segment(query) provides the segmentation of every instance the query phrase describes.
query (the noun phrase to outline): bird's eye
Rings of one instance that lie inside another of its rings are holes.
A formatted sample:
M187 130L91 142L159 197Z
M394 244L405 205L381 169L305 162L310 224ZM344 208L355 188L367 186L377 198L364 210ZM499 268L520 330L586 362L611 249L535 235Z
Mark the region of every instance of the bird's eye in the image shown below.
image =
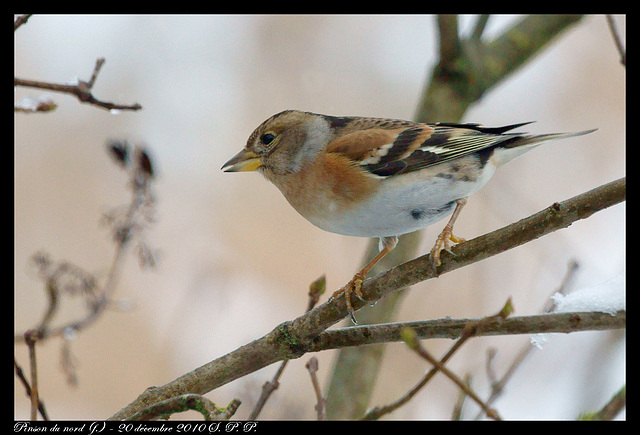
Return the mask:
M260 138L260 142L265 145L269 145L275 138L275 135L271 133L265 133L267 134L263 134Z

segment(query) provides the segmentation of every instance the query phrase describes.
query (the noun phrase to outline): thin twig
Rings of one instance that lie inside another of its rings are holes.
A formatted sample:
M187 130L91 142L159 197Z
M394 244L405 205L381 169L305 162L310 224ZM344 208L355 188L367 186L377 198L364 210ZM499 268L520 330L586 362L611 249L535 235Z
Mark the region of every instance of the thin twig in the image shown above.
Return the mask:
M444 364L431 355L420 343L417 339L416 333L412 330L408 328L403 331L405 343L414 351L433 366L436 371L440 371L459 387L464 393L478 404L489 417L496 420L501 420L500 416L494 409L490 408L456 375L444 366Z
M470 38L473 40L479 41L483 34L490 16L489 14L481 14L478 18Z
M487 374L489 378L491 386L491 392L489 398L485 401L489 405L493 404L500 396L503 392L506 385L523 362L531 353L534 347L530 339L521 349L511 363L501 378L496 378L491 363L495 354L495 348L493 353L488 353L487 364ZM570 282L572 281L579 267L578 263L572 259L567 266L567 270L560 285L548 298L542 310L543 315L552 312L554 304L552 296L555 294L564 294L568 291ZM478 419L482 416L482 409L475 418Z
M579 263L575 259L571 259L567 265L567 269L563 278L559 286L547 299L546 303L542 309L542 313L551 313L555 305L554 299L551 297L554 295L559 294L563 295L568 293L572 287L570 285L575 277L577 272L579 269Z
M25 389L26 395L32 400L32 390L30 385L24 374L24 372L17 362L14 357L14 366L16 375L22 384ZM48 421L49 419L45 406L42 400L38 399L38 410L42 416L43 420Z
M37 418L38 407L40 402L39 398L37 370L37 363L35 346L38 339L38 335L36 331L30 330L24 334L29 353L31 383L31 390L30 394L31 402L31 420L35 421Z
M139 110L143 107L137 103L130 105L124 105L103 101L95 98L91 92L100 71L105 62L105 58L97 58L90 80L86 82L79 79L77 84L61 84L16 78L14 78L14 86L20 86L46 90L73 95L81 102L93 105L107 110L114 111L128 110L135 111Z
M46 287L48 299L48 307L40 323L36 329L42 336L46 335L46 331L55 314L57 310L59 297L59 292L56 283L56 279L52 276L46 280Z
M620 35L618 31L617 26L614 19L612 15L606 15L606 19L611 33L615 44L620 56L620 61L622 65L626 66L626 50L623 43Z
M315 307L319 300L322 295L326 290L326 277L327 276L323 275L311 283L309 287L308 298L308 304L305 312L309 312Z
M287 365L289 360L285 360L281 362L281 363L273 378L269 381L265 382L262 387L261 394L257 401L248 418L248 420L255 420L264 407L267 401L271 395L279 386L279 381Z
M460 389L458 393L458 396L454 405L452 413L452 421L458 421L462 420L462 416L463 408L465 400L468 396L466 394L464 390ZM463 381L468 388L471 388L471 375L467 373L464 377Z
M459 338L451 347L440 360L438 366L435 365L419 382L399 399L387 405L376 407L366 413L363 417L364 420L371 420L378 419L382 416L391 412L406 404L410 400L433 378L441 365L442 367L468 339L478 334L478 331L482 330L485 325L494 320L503 319L509 316L513 310L510 298L497 314L475 321L470 322L466 324ZM400 330L400 336L410 347L419 345L416 332L412 327L402 326Z
M90 90L92 89L96 81L98 75L105 62L105 58L97 58L95 66L92 75L90 79L86 84L87 89Z
M317 420L323 420L324 418L326 401L323 396L321 390L319 382L317 377L318 365L318 359L314 356L309 359L305 366L309 372L314 390L316 397L317 402L314 408L315 408L317 415Z

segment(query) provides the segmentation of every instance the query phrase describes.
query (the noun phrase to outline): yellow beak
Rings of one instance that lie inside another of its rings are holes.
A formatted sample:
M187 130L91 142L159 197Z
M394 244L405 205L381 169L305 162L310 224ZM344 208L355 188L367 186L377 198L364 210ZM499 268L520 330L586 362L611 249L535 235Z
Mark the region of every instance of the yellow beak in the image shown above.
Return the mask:
M223 165L221 169L227 172L237 172L254 171L258 169L262 164L261 160L257 154L252 151L244 149L236 155Z

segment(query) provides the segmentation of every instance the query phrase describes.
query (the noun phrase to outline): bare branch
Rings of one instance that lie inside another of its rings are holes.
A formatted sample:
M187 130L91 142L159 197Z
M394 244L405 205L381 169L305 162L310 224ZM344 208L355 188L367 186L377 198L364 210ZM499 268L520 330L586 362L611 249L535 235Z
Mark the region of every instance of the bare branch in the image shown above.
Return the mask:
M430 354L427 350L422 347L417 339L417 334L409 328L405 328L400 332L406 344L420 356L434 366L436 370L441 372L457 385L466 395L476 402L489 417L496 420L502 420L496 410L490 408L456 375Z
M37 370L37 363L35 346L39 335L36 331L30 330L25 333L24 335L29 351L29 356L31 380L31 389L30 393L31 405L31 420L36 421L38 409L40 403L39 396Z
M86 82L79 79L77 84L60 84L16 78L14 78L14 86L20 86L46 90L73 95L81 102L89 104L108 110L118 111L125 110L137 111L143 107L137 103L130 105L124 105L103 101L95 98L91 92L100 70L105 62L105 58L98 58L91 76L90 80Z
M620 61L622 65L626 66L626 50L622 41L621 37L619 33L614 19L612 15L606 15L607 22L615 44L618 51L620 55Z
M459 55L461 50L460 41L458 33L458 19L457 15L446 15L438 15L437 20L439 34L440 61L441 65L447 65L447 68L452 68L455 61Z
M309 353L346 347L402 341L401 332L403 328L410 328L415 331L419 339L434 339L438 338L455 339L459 338L467 327L477 321L472 319L456 319L444 318L435 320L408 322L397 322L385 324L357 326L328 330L318 335L308 349ZM626 311L621 311L612 316L606 313L589 312L583 313L558 313L524 316L516 316L502 320L493 320L482 325L476 333L477 336L514 335L544 333L568 333L584 331L596 331L626 328Z
M305 365L310 375L312 383L316 397L317 402L315 408L317 415L317 420L323 420L325 413L325 405L326 401L322 395L320 385L317 377L318 365L318 361L316 357L311 357Z
M462 421L462 413L466 398L468 397L463 390L459 390L456 401L453 407L451 421ZM467 373L463 379L463 381L470 389L471 385L471 379L472 379L471 375Z
M494 319L501 318L506 318L514 310L510 298L500 311L500 312L493 316L486 317L475 322L471 322L466 325L460 337L433 368L412 388L399 399L385 406L376 407L365 414L363 420L371 420L378 419L382 416L395 410L404 405L416 395L433 377L438 371L440 366L444 365L463 344L470 338L474 336L482 329L483 325ZM400 336L409 346L416 345L417 335L416 331L410 327L405 326L400 331ZM463 387L462 391L467 391ZM408 338L411 342L407 343ZM409 335L406 331L410 331Z
M478 17L470 39L478 41L480 40L485 29L490 16L489 14L482 14Z
M269 381L265 382L262 387L261 394L257 401L248 418L250 420L255 420L264 407L267 401L271 396L279 387L279 381L288 363L288 359L281 362L281 363L273 378Z
M530 341L523 346L500 379L497 378L491 369L491 362L495 354L495 349L489 351L487 358L487 372L491 386L491 393L486 403L490 405L502 394L507 383L512 377L516 370L533 350L534 346ZM576 261L572 260L569 264L564 277L560 285L549 297L542 310L542 314L550 313L555 305L552 297L555 294L564 294L568 291L569 285L579 267ZM476 420L481 417L482 411L476 416Z
M30 385L24 374L24 372L17 362L14 357L14 367L16 375L22 384L25 389L26 395L32 400L32 390ZM38 401L38 409L42 417L45 421L49 420L44 404L39 398Z

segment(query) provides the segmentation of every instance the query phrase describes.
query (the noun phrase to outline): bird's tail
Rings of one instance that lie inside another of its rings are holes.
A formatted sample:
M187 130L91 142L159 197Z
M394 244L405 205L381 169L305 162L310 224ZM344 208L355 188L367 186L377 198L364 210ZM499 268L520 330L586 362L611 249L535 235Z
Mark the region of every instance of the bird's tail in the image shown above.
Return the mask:
M580 136L590 134L598 129L591 129L578 132L560 133L542 134L538 135L522 136L520 140L514 142L513 147L530 146L534 145L538 145L544 142L561 139Z
M578 132L541 134L539 135L523 135L514 140L504 144L502 148L496 150L496 152L493 157L495 162L499 166L527 152L533 148L538 146L545 142L579 136L585 135L595 131L598 129L591 129Z

